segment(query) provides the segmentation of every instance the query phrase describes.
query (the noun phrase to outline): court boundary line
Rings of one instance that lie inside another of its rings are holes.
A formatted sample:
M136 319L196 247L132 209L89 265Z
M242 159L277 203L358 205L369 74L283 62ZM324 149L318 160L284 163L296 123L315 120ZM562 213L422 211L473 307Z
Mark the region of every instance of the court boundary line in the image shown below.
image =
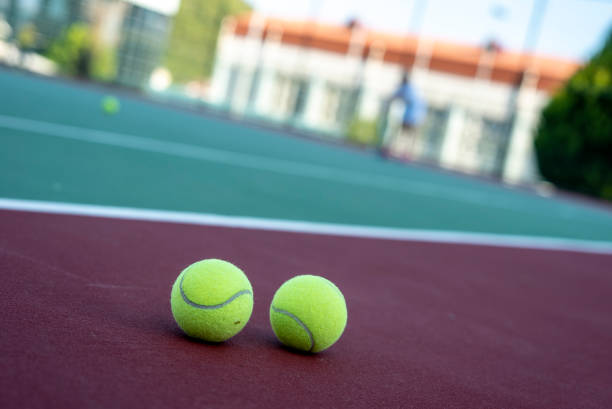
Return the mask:
M232 216L216 214L98 205L4 198L0 198L0 210L7 210L28 212L109 218L130 220L160 222L269 231L298 233L348 237L466 245L513 248L537 250L565 251L612 255L612 242L540 236L509 235L503 234L399 228L341 224L261 218L242 216Z

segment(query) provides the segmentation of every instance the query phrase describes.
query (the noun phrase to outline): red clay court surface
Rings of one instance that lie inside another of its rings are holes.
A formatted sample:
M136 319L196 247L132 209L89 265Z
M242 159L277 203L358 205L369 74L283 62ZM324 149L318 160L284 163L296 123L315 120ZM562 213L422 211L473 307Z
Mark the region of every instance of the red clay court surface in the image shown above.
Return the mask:
M612 408L612 257L607 255L369 239L9 211L0 211L0 248L2 331L0 338L3 366L0 376L1 408L111 408L118 407L175 408L267 408L308 407L343 408ZM251 279L255 295L254 315L244 330L226 343L216 345L196 342L183 336L173 320L169 305L170 286L183 267L197 260L211 257L224 258L240 266ZM337 344L319 355L297 354L278 345L268 322L269 303L276 288L293 275L307 273L322 274L337 284L346 297L349 314L347 329Z

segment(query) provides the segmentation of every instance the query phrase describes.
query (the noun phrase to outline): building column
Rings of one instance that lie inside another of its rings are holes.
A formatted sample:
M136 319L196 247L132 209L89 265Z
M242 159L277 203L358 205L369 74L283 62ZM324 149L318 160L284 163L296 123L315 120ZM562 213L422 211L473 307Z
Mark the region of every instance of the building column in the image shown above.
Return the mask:
M248 100L254 72L247 67L241 65L241 68L237 78L233 97L231 103L230 110L235 114L243 115L247 111Z
M465 110L456 105L452 105L450 111L445 134L443 138L440 157L440 163L443 167L452 168L457 167L458 161L458 156L461 142L461 138L464 126L465 118Z
M265 21L261 21L262 30L259 34L262 39L259 47L255 69L257 76L256 92L253 99L250 103L249 110L256 115L265 115L270 116L273 112L274 97L276 89L276 79L277 73L276 69L279 51L281 46L282 28L271 25Z
M227 105L227 96L230 78L230 73L232 66L235 62L233 48L235 48L237 39L235 35L235 31L236 23L234 17L227 17L222 21L217 43L215 60L209 88L206 94L206 100L211 103L221 105Z
M325 89L325 82L315 77L311 77L307 96L306 105L303 115L302 122L308 125L309 128L319 129L324 127L321 123L321 110L323 106L323 101Z
M217 59L213 69L210 86L206 96L208 102L215 104L221 105L226 103L227 90L229 85L229 81L231 64Z
M369 87L364 87L361 94L360 103L356 111L358 117L365 120L374 120L378 119L381 113L381 106L380 101L382 99L377 91Z
M513 101L514 109L514 119L508 148L502 176L505 181L511 183L524 183L534 182L537 178L535 155L533 147L533 136L538 119L537 98L537 74L532 72L526 72L521 85Z
M274 91L276 74L272 67L262 66L260 73L258 91L254 103L254 111L258 114L269 115L272 109Z
M384 42L375 42L370 45L370 50L365 63L362 79L362 84L361 96L357 110L358 117L368 120L373 120L378 119L381 114L381 102L382 98L379 89L374 86L378 78L381 78L384 74L382 70L384 62L385 46Z
M533 134L536 123L536 119L532 113L519 110L516 114L511 133L509 146L503 171L503 178L506 182L515 183L534 182L536 178L535 163L535 155L533 147Z

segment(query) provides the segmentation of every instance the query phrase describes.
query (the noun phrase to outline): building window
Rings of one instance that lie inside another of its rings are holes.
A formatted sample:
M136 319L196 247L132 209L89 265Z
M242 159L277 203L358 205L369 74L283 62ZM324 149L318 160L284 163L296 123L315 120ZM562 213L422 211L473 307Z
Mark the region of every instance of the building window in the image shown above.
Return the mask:
M335 127L341 126L349 122L354 116L358 98L358 90L340 86L332 83L328 83L325 88L322 104L321 118L324 126Z
M488 176L499 177L502 175L505 158L509 141L510 125L510 121L498 121L484 118L482 122L482 132L478 147L478 152L480 159L480 172Z
M443 142L449 115L449 108L444 109L431 107L428 110L427 115L423 124L419 131L419 155L420 159L431 162L439 162Z
M226 90L226 94L225 99L226 104L231 107L233 102L234 97L236 90L237 83L240 76L240 71L241 71L239 66L232 66L230 69L228 83Z
M503 166L509 138L510 121L506 120L500 121L486 118L475 113L467 113L465 119L461 142L459 156L459 167L466 171L478 173L493 177L500 177L503 170Z
M305 79L299 78L294 78L281 74L277 74L273 90L273 101L276 101L272 108L272 114L283 119L298 119L303 114L306 104L308 93L308 83Z

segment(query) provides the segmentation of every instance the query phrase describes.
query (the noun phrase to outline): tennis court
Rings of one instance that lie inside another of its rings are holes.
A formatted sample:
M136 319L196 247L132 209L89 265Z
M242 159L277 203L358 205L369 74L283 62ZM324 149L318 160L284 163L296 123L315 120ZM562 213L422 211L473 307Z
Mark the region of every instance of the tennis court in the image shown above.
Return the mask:
M528 191L421 166L383 160L372 152L288 134L276 129L242 123L220 115L176 109L116 90L122 110L114 116L100 110L100 100L111 90L0 69L0 263L4 281L0 301L3 314L0 342L5 368L0 376L0 401L4 407L325 407L442 407L607 408L612 402L612 321L612 211L607 205L559 196L544 197ZM196 260L213 257L229 260L243 269L253 284L255 305L252 319L240 334L220 345L195 342L182 335L169 310L170 288L179 271ZM270 328L268 314L271 297L282 282L296 274L323 274L344 292L348 308L348 328L335 346L317 355L298 354L280 346Z

